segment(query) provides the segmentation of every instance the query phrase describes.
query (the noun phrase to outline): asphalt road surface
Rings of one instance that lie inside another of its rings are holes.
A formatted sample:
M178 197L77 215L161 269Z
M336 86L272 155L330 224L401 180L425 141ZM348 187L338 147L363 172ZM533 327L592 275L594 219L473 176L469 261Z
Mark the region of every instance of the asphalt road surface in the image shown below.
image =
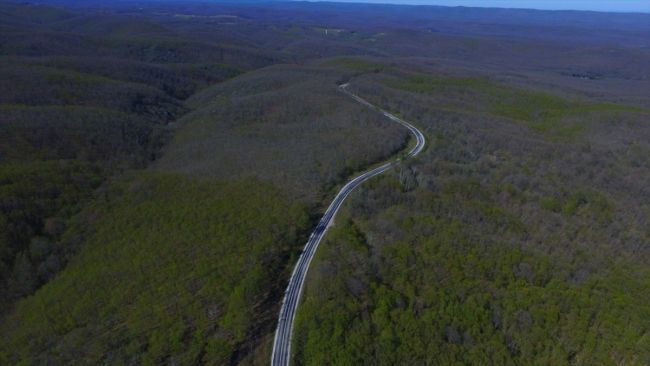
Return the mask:
M290 350L293 324L307 272L311 261L322 238L333 220L336 213L345 199L351 191L366 180L391 168L395 163L391 162L366 173L348 182L336 196L310 237L302 254L299 259L291 277L283 301L276 331L271 362L272 366L289 366L291 355ZM339 86L340 91L361 103L375 110L394 121L401 124L410 130L415 136L417 140L416 146L408 153L407 158L417 155L425 146L425 140L423 134L413 126L408 123L369 103L355 95L350 93L345 90L348 84Z

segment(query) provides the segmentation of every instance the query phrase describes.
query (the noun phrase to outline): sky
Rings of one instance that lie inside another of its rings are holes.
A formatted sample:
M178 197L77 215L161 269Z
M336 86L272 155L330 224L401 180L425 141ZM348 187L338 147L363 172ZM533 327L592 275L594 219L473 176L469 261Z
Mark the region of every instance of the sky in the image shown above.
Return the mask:
M326 0L328 1L366 3L382 3L403 4L426 5L456 6L479 7L521 8L548 10L586 10L616 12L641 12L650 13L650 0Z

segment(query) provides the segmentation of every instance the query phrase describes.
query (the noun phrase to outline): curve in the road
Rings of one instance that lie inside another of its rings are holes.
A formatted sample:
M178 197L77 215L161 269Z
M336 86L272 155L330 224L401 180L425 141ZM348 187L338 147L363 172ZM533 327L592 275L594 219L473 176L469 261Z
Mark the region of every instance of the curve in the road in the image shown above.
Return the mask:
M366 180L391 168L395 163L388 163L364 174L352 180L343 187L327 210L309 239L302 254L299 259L291 277L283 301L276 331L271 362L272 366L288 366L290 362L290 350L293 324L307 272L311 261L322 238L344 200L352 190ZM362 104L374 109L392 120L401 124L410 130L417 137L416 146L407 154L408 158L416 155L425 147L425 140L423 134L412 125L369 103L357 96L345 90L348 84L343 84L338 88L341 92L351 97Z

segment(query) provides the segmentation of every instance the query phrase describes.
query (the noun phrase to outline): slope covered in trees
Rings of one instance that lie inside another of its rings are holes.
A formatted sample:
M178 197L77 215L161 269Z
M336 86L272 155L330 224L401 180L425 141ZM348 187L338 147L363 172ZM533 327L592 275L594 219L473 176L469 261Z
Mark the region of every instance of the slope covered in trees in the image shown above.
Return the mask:
M196 94L199 90L278 59L272 51L235 48L233 37L213 37L204 44L177 39L191 35L172 29L192 26L192 22L162 26L154 22L41 7L4 5L13 26L23 26L21 39L10 37L2 61L2 130L0 149L2 159L3 291L3 317L1 361L5 363L141 362L223 363L266 358L278 299L289 269L322 196L351 173L383 159L406 145L406 133L336 93L336 82L342 73L317 68L289 66L262 70ZM64 46L73 47L77 41L85 43L76 49L27 47L30 42L41 45L39 37L62 37ZM131 173L155 163L156 174ZM50 9L53 17L44 19L25 14L41 14ZM174 132L177 138L167 149L161 150ZM195 302L199 292L205 292L205 303ZM128 39L141 44L136 52ZM180 278L188 292L179 292ZM210 49L221 49L218 55L210 55ZM226 287L211 289L216 282ZM93 55L86 49L98 46ZM217 62L203 62L212 56Z
M249 70L277 62L280 58L269 53L234 46L230 42L197 42L192 35L152 21L133 19L113 14L100 15L75 10L2 2L0 6L3 27L0 33L0 128L0 165L2 169L2 188L0 192L0 292L5 300L0 306L3 311L17 297L28 295L58 272L79 248L77 244L62 239L65 223L89 201L93 190L109 177L126 169L143 168L158 157L160 149L170 138L169 124L189 111L183 101L196 91ZM24 268L48 268L34 280L23 278ZM33 246L46 246L48 255L31 254Z
M200 92L187 101L195 110L179 122L175 140L171 143L163 158L155 164L154 169L171 170L197 176L226 179L248 176L273 183L295 197L311 204L318 203L322 195L351 174L369 165L385 159L406 147L408 134L403 128L348 100L337 89L336 81L341 79L341 72L316 68L281 65L256 71Z
M650 173L648 110L620 105L565 99L545 93L523 90L481 78L448 78L389 71L352 82L358 94L382 107L418 123L432 136L431 146L418 160L401 163L392 174L379 177L352 196L340 225L331 234L311 272L303 306L299 310L295 344L299 364L531 364L635 364L649 358L648 315L650 215L647 205L650 194L646 181Z
M67 235L85 235L89 243L63 272L34 296L22 301L13 316L7 318L2 330L14 329L10 339L3 337L3 351L13 350L2 362L17 362L70 364L81 360L85 363L156 364L165 359L186 364L219 363L229 359L240 344L251 337L260 337L261 315L270 310L268 298L279 284L272 282L284 268L284 258L302 236L309 222L304 206L294 204L270 185L247 179L230 182L198 181L175 174L159 173L121 179L112 183L85 213L77 217Z
M648 296L650 145L648 83L647 15L288 2L150 2L146 3L50 0L61 7L0 2L0 161L0 364L268 364L279 303L296 258L327 201L351 174L398 155L411 141L402 128L337 92L337 84L350 82L349 90L419 126L430 140L422 158L405 162L353 193L318 255L299 311L294 348L297 364L454 364L641 364L649 357Z

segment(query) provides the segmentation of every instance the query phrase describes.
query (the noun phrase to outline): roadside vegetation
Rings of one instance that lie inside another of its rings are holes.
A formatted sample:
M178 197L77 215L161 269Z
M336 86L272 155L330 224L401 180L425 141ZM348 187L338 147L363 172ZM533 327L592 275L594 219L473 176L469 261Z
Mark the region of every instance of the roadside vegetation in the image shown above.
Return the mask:
M650 140L646 17L637 14L555 13L466 9L459 10L346 4L153 2L143 5L124 2L49 0L47 5L0 1L0 225L0 365L87 364L146 365L268 365L281 298L300 250L337 188L358 171L399 156L412 141L405 129L336 91L338 85L350 82L348 90L420 127L430 140L424 153L367 182L350 195L316 257L298 313L293 347L296 364L641 364L649 358L650 230Z
M650 197L647 185L638 178L648 176L650 163L648 111L632 107L575 102L544 93L518 90L481 79L411 77L402 82L385 83L383 77L373 76L352 83L362 97L415 122L435 137L421 157L402 163L390 174L375 178L352 195L337 226L328 236L310 272L305 299L298 312L295 343L298 364L550 364L635 364L649 357L648 308L650 213L645 203ZM537 128L551 124L571 131Z
M34 296L22 301L13 315L5 318L2 330L14 329L11 339L3 338L3 352L12 349L11 357L4 353L4 362L17 362L70 364L81 356L88 363L129 364L133 362L152 365L168 359L185 364L222 363L230 359L241 343L262 337L263 351L268 349L268 334L260 333L262 315L276 308L268 299L281 289L274 281L284 269L286 259L303 238L310 220L306 205L292 202L270 185L247 179L230 182L200 181L169 173L155 173L122 178L111 183L97 199L72 221L68 235L84 237L87 243L65 270ZM46 255L49 249L33 244L31 254Z
M203 46L176 39L180 34L170 28L117 17L87 17L84 13L51 8L51 18L33 18L44 9L27 5L3 4L15 27L23 27L21 42L11 38L0 61L6 82L1 85L0 194L2 315L0 363L91 363L158 364L165 362L220 364L267 360L278 304L293 263L325 196L350 174L387 157L406 146L408 133L348 100L335 90L341 72L289 65L249 72L282 59L268 50L234 49L229 39L222 46L210 39ZM67 38L61 48L27 50L24 46L58 34L65 29L68 38L83 35L84 48ZM142 32L162 31L163 37L143 38ZM95 48L103 57L88 53L84 47ZM246 72L251 74L218 84ZM210 50L218 53L209 64Z

